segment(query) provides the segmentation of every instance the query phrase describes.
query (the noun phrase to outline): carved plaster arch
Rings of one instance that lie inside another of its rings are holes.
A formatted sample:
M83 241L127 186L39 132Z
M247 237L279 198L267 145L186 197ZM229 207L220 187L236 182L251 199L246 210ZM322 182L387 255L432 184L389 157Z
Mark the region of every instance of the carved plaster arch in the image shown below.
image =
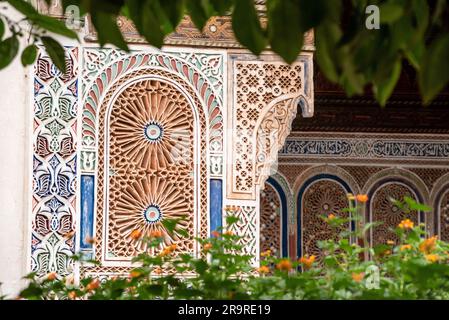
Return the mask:
M404 182L417 191L422 198L421 201L428 203L430 199L428 187L426 185L420 177L414 173L405 169L397 168L387 168L371 176L362 188L361 193L365 194L369 194L369 193L375 185L386 179L391 180L396 180L400 182Z
M279 152L282 148L291 130L292 121L296 118L298 105L302 108L303 116L309 116L310 106L303 95L293 94L289 94L277 98L272 101L262 110L259 118L256 124L253 138L256 142L253 151L255 155L255 182L262 190L266 180L271 175L277 171L276 165Z
M325 225L319 216L322 214L327 214L331 213L341 215L347 215L351 214L342 210L352 205L347 197L347 193L358 193L359 188L354 178L342 168L336 166L324 165L320 165L308 169L297 177L294 186L296 202L295 215L295 223L296 253L299 257L305 253L310 254L312 252L303 252L304 248L313 249L313 254L320 255L315 243L316 239L323 240L327 237L333 234ZM312 204L316 207L312 208L305 205L305 200L309 200L308 205ZM347 226L348 230L356 227L348 222ZM320 210L331 210L327 212L320 212ZM325 204L328 208L324 208L320 207ZM304 223L306 218L309 223ZM318 190L313 189L318 188Z
M194 112L198 119L197 142L199 146L200 153L200 157L198 165L198 178L199 190L195 200L198 204L197 207L198 223L195 222L199 237L207 237L208 233L208 189L207 160L208 154L207 150L208 128L205 112L201 101L195 91L179 77L169 72L163 70L148 68L141 68L127 74L117 79L103 97L99 110L98 117L99 125L98 140L100 148L98 154L98 168L105 167L105 160L104 149L100 147L105 144L105 126L100 124L104 122L107 111L111 104L114 100L114 96L120 88L126 88L130 83L147 78L161 79L179 88L192 102L193 106L197 108ZM95 227L96 237L102 240L95 243L95 255L97 259L101 261L104 251L103 245L104 239L103 237L105 225L105 220L103 215L105 205L103 200L105 191L104 178L105 173L104 170L98 170L97 177L98 188L97 207L95 221ZM103 266L83 268L83 272L92 273L99 273L110 272L111 267L116 272L125 272L129 266L121 265L111 265L108 263Z
M351 174L345 170L338 166L334 165L320 165L309 168L300 174L296 179L294 183L292 188L294 195L298 194L299 190L306 181L315 176L322 174L334 175L334 176L338 177L347 183L352 192L356 194L360 193L360 187L357 182Z
M434 220L430 223L429 227L431 234L437 234L441 236L441 204L443 197L449 193L449 173L439 178L435 183L431 191L430 198L430 204L433 209L433 213L431 216Z
M365 184L362 189L362 193L369 195L369 200L364 208L364 216L366 221L371 221L373 199L378 191L391 184L397 184L406 187L417 199L420 203L428 204L430 199L428 188L419 176L414 173L404 169L398 168L388 168L373 175ZM416 218L426 224L426 230L432 233L433 227L433 215L429 214L426 215L422 212L418 212L419 216ZM403 199L395 199L399 201ZM370 243L371 241L371 235L370 237Z

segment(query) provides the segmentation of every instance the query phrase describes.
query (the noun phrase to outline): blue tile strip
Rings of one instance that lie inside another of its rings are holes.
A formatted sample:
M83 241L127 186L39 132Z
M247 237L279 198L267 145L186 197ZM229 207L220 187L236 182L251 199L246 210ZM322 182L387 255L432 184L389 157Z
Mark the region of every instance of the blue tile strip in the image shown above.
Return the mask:
M218 229L222 227L222 222L223 200L223 184L222 180L216 179L211 179L210 182L210 230L211 232Z
M93 237L93 230L94 208L94 199L95 177L92 175L81 175L81 217L80 222L81 226L80 235L80 249L83 251L92 249L92 244L86 242L86 237Z

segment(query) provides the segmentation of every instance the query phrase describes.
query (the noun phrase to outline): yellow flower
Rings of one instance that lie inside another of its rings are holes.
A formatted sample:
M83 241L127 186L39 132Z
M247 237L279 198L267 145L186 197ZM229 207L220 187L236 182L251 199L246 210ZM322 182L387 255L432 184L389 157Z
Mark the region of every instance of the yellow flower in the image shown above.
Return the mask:
M100 281L97 279L95 279L91 281L86 287L87 290L90 291L94 290L98 288L99 288L100 284Z
M292 266L292 264L290 260L288 259L282 259L276 266L277 269L283 271L287 271L291 270Z
M57 278L57 274L56 272L52 272L48 274L47 275L47 280L53 281L54 280Z
M437 236L433 236L433 237L426 239L420 243L419 248L420 251L426 254L428 254L432 252L435 248L436 246Z
M139 230L136 229L132 231L130 235L130 236L133 240L137 240L142 236L142 232Z
M347 196L348 200L355 200L356 198L352 193L348 193Z
M425 257L428 262L434 263L440 260L440 257L438 255L434 254L429 254L425 255Z
M268 266L262 266L258 268L257 271L261 274L267 274L271 271L270 270Z
M413 247L409 244L404 244L406 245L402 245L400 248L400 251L411 250L412 248Z
M356 196L357 201L362 203L366 203L369 200L368 195L364 194L360 194Z
M395 241L391 240L388 240L387 243L389 245L395 245Z
M223 233L225 234L223 235L232 236L234 235L234 232L230 230L229 230Z
M70 291L68 294L68 298L72 300L75 300L77 296L77 295L76 291Z
M363 279L365 274L362 272L360 273L352 273L352 279L356 282L361 282Z
M261 253L262 258L263 257L267 257L271 256L271 250L267 250Z
M299 261L303 266L306 269L310 269L315 261L316 260L316 256L314 255L312 255L309 257L304 256L299 259Z
M406 220L402 220L398 226L401 229L412 229L414 226L414 222L409 219L404 219Z
M214 246L210 243L207 243L203 245L203 251L207 252L208 251Z

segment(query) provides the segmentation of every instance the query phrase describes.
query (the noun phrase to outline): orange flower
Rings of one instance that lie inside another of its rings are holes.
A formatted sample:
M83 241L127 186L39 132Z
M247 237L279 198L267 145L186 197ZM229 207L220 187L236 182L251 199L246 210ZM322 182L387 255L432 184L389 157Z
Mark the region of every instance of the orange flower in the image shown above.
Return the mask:
M356 196L357 201L361 203L365 203L369 200L368 195L364 194L360 194Z
M428 254L432 252L435 248L436 246L437 236L433 236L433 237L426 239L420 243L419 248L420 251L426 254Z
M406 220L402 220L398 226L401 229L412 229L414 226L414 222L409 219L404 219Z
M239 211L239 207L234 205L227 205L226 207L225 205L224 211L229 212L235 212Z
M402 245L400 248L400 251L411 250L412 248L413 247L409 244L404 244L406 245Z
M70 291L68 294L68 298L72 300L76 299L77 295L76 291Z
M73 276L74 275L69 275L71 276L67 276L65 279L65 282L67 286L72 285L74 284L75 280Z
M159 254L160 257L164 257L170 254L171 252L172 251L168 248L164 248Z
M210 243L205 243L203 246L203 251L207 252L208 251L214 246Z
M47 275L47 280L53 281L54 280L57 278L57 274L56 272L52 272L48 274Z
M67 240L68 240L74 237L75 233L75 231L72 231L68 232L64 234L63 233L63 237Z
M329 214L327 218L328 220L332 220L336 218L337 217L333 214Z
M95 289L99 288L100 284L100 280L96 279L94 279L87 285L86 289L89 291L95 290Z
M262 258L263 257L267 257L271 256L271 250L267 250L261 253Z
M129 275L132 278L137 278L141 276L142 274L141 272L136 270L132 270Z
M352 273L352 279L356 282L361 282L363 279L365 274L362 272L360 273Z
M150 236L154 238L162 238L163 236L162 231L158 230L154 230L151 234Z
M140 230L134 229L136 230L134 230L131 232L130 237L134 240L138 240L140 237L141 239L142 233Z
M439 256L435 254L429 254L425 255L425 257L428 262L434 263L440 260L440 256Z
M217 231L212 231L211 234L212 236L218 238L220 235L221 234Z
M277 269L283 271L288 271L292 269L292 264L290 260L288 259L282 259L276 266Z
M234 232L230 230L229 230L223 233L225 234L223 235L232 236L234 235Z
M92 245L96 243L96 239L97 238L88 236L85 238L85 242L89 244L93 244Z
M311 257L304 256L299 259L299 261L303 266L306 269L310 269L315 261L316 260L316 256L314 255L309 256Z
M258 268L257 271L258 273L263 274L267 274L271 271L270 270L268 266L262 266Z
M152 271L157 274L161 274L162 273L162 269L159 267L156 268Z
M391 240L388 240L387 243L389 245L395 245L395 241Z

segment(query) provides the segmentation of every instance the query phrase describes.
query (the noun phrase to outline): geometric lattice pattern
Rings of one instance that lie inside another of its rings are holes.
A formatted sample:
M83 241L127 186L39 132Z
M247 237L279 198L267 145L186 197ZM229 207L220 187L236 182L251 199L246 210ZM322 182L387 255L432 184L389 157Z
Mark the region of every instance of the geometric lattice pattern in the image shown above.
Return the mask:
M410 188L402 184L396 183L389 183L377 189L371 201L371 221L381 222L382 224L373 228L371 232L371 242L373 246L380 244L385 244L389 241L398 241L399 239L392 230L396 228L403 219L410 219L416 225L420 222L418 212L412 211L408 214L404 212L389 199L392 199L402 201L405 196L418 200Z
M130 240L130 234L135 230L142 231L143 235L149 236L153 231L162 231L165 245L176 244L179 250L186 253L193 251L194 225L194 185L195 181L194 168L194 120L192 108L185 96L176 88L165 82L153 80L143 80L135 83L126 88L117 98L112 108L109 129L109 160L108 169L109 173L108 200L108 255L115 257L131 257L146 249L140 241ZM162 223L165 219L176 219L178 217L186 220L177 226L191 236L185 240L176 233L170 236Z
M265 189L261 192L260 213L260 252L270 250L273 255L280 257L281 255L281 216L281 203L280 198L277 192L269 183L265 183Z
M440 229L440 236L441 240L448 241L449 241L449 192L447 192L442 196L440 206L440 215L439 219Z
M332 214L339 217L348 217L348 213L342 213L342 210L349 207L349 203L346 190L337 182L329 180L318 180L311 185L304 193L302 200L302 210L301 214L302 220L301 226L302 238L302 253L316 256L322 258L322 252L318 245L318 241L333 239L337 239L337 235L341 230L334 230L322 219L322 215L326 217ZM349 224L342 227L349 231Z
M302 83L304 76L301 63L296 62L291 67L280 62L260 62L237 60L233 64L233 82L237 85L233 97L233 128L234 132L233 139L233 145L234 151L230 159L232 164L232 184L230 192L249 194L250 200L254 192L253 187L256 182L254 167L256 161L264 161L264 159L256 159L255 146L251 138L258 129L258 122L260 118L265 116L263 112L268 105L280 97L292 95L299 96L303 90ZM283 129L289 131L289 121L285 121ZM286 116L291 112L284 110L278 114ZM284 109L289 107L285 104Z

